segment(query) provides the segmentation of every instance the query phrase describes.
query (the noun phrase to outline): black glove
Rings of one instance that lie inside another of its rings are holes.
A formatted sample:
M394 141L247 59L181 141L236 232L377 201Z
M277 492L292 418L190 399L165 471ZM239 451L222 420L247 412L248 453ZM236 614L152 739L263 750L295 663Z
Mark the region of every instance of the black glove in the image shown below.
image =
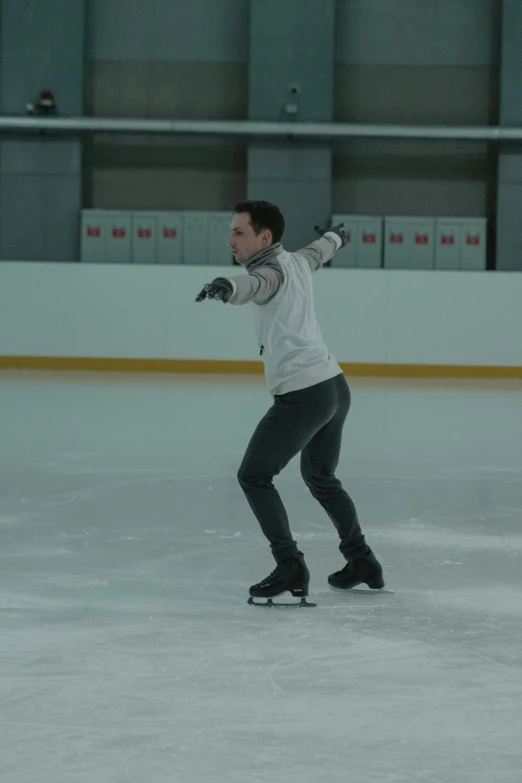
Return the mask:
M213 299L227 303L233 293L233 287L230 281L225 278L216 278L211 283L206 285L198 295L195 301L197 302L201 302L207 298L209 299Z
M348 240L348 236L346 231L344 229L344 222L330 228L322 228L316 225L314 230L321 236L328 232L334 233L341 239L342 243L342 247L346 245Z

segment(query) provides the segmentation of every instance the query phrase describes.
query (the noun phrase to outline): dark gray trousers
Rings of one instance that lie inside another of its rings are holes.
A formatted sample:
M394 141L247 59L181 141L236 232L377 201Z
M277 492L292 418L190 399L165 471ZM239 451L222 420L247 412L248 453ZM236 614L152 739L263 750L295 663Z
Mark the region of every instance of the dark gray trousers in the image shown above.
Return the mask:
M249 503L271 547L274 558L278 562L299 551L291 533L287 514L279 494L273 484L273 477L281 472L293 457L301 452L301 474L312 494L323 507L337 529L341 540L339 549L346 559L365 553L368 548L361 530L354 504L335 475L340 455L343 426L350 407L351 397L349 387L343 375L338 376L308 388L275 397L274 404L260 422L252 437L239 470L238 479Z

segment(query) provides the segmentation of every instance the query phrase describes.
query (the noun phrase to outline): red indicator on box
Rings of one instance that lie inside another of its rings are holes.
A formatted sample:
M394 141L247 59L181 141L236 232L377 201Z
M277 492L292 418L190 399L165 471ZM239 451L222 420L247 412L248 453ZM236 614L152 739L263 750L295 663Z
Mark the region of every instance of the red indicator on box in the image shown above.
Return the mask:
M425 245L429 244L429 239L428 235L424 234L416 234L415 237L415 241L417 245Z
M466 242L467 245L473 245L477 246L480 245L480 236L478 235L473 236L471 235L467 235Z
M375 234L363 233L363 243L368 244L375 244L376 240L376 236Z
M441 238L441 244L444 245L454 245L455 243L455 237L450 235L442 235Z
M87 230L87 236L92 237L99 237L101 236L101 232L100 228L96 227L88 227Z
M177 231L174 229L164 228L163 233L164 238L169 239L175 239L177 236Z
M125 238L126 234L125 229L123 228L113 228L112 232L112 236L115 238Z
M152 233L150 229L139 229L138 232L138 237L141 238L151 238Z
M390 242L396 244L402 244L403 242L403 234L396 234L392 233L391 235L390 233Z

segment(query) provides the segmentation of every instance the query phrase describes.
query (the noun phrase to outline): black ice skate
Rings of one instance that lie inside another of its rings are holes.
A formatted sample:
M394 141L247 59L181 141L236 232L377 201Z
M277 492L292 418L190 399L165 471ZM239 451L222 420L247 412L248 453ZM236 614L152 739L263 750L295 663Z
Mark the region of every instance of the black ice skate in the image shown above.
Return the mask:
M259 583L254 585L250 589L250 597L248 603L251 605L267 607L314 607L317 605L307 602L310 575L302 554L300 553L287 558L277 565L276 569L266 578ZM301 598L300 603L274 603L272 599L288 591L295 597ZM266 603L255 602L253 598L264 598L268 599Z
M340 590L346 590L354 588L361 584L367 584L370 589L377 590L384 588L383 570L372 551L354 560L348 561L345 567L341 570L332 574L328 578L328 583L333 589Z

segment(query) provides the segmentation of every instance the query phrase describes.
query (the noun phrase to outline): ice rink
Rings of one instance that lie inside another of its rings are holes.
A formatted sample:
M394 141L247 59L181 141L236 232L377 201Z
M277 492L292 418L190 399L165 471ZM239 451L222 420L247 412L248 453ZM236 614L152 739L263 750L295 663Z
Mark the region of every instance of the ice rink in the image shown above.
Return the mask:
M503 783L522 781L522 382L512 381L424 381L349 379L353 398L338 474L355 501L366 536L383 565L389 594L333 593L326 584L327 574L343 566L334 527L301 481L295 459L277 482L312 574L311 597L317 609L261 610L247 605L248 587L275 567L265 541L237 483L236 472L253 429L271 403L262 378L0 372L0 561L0 780L4 783Z

